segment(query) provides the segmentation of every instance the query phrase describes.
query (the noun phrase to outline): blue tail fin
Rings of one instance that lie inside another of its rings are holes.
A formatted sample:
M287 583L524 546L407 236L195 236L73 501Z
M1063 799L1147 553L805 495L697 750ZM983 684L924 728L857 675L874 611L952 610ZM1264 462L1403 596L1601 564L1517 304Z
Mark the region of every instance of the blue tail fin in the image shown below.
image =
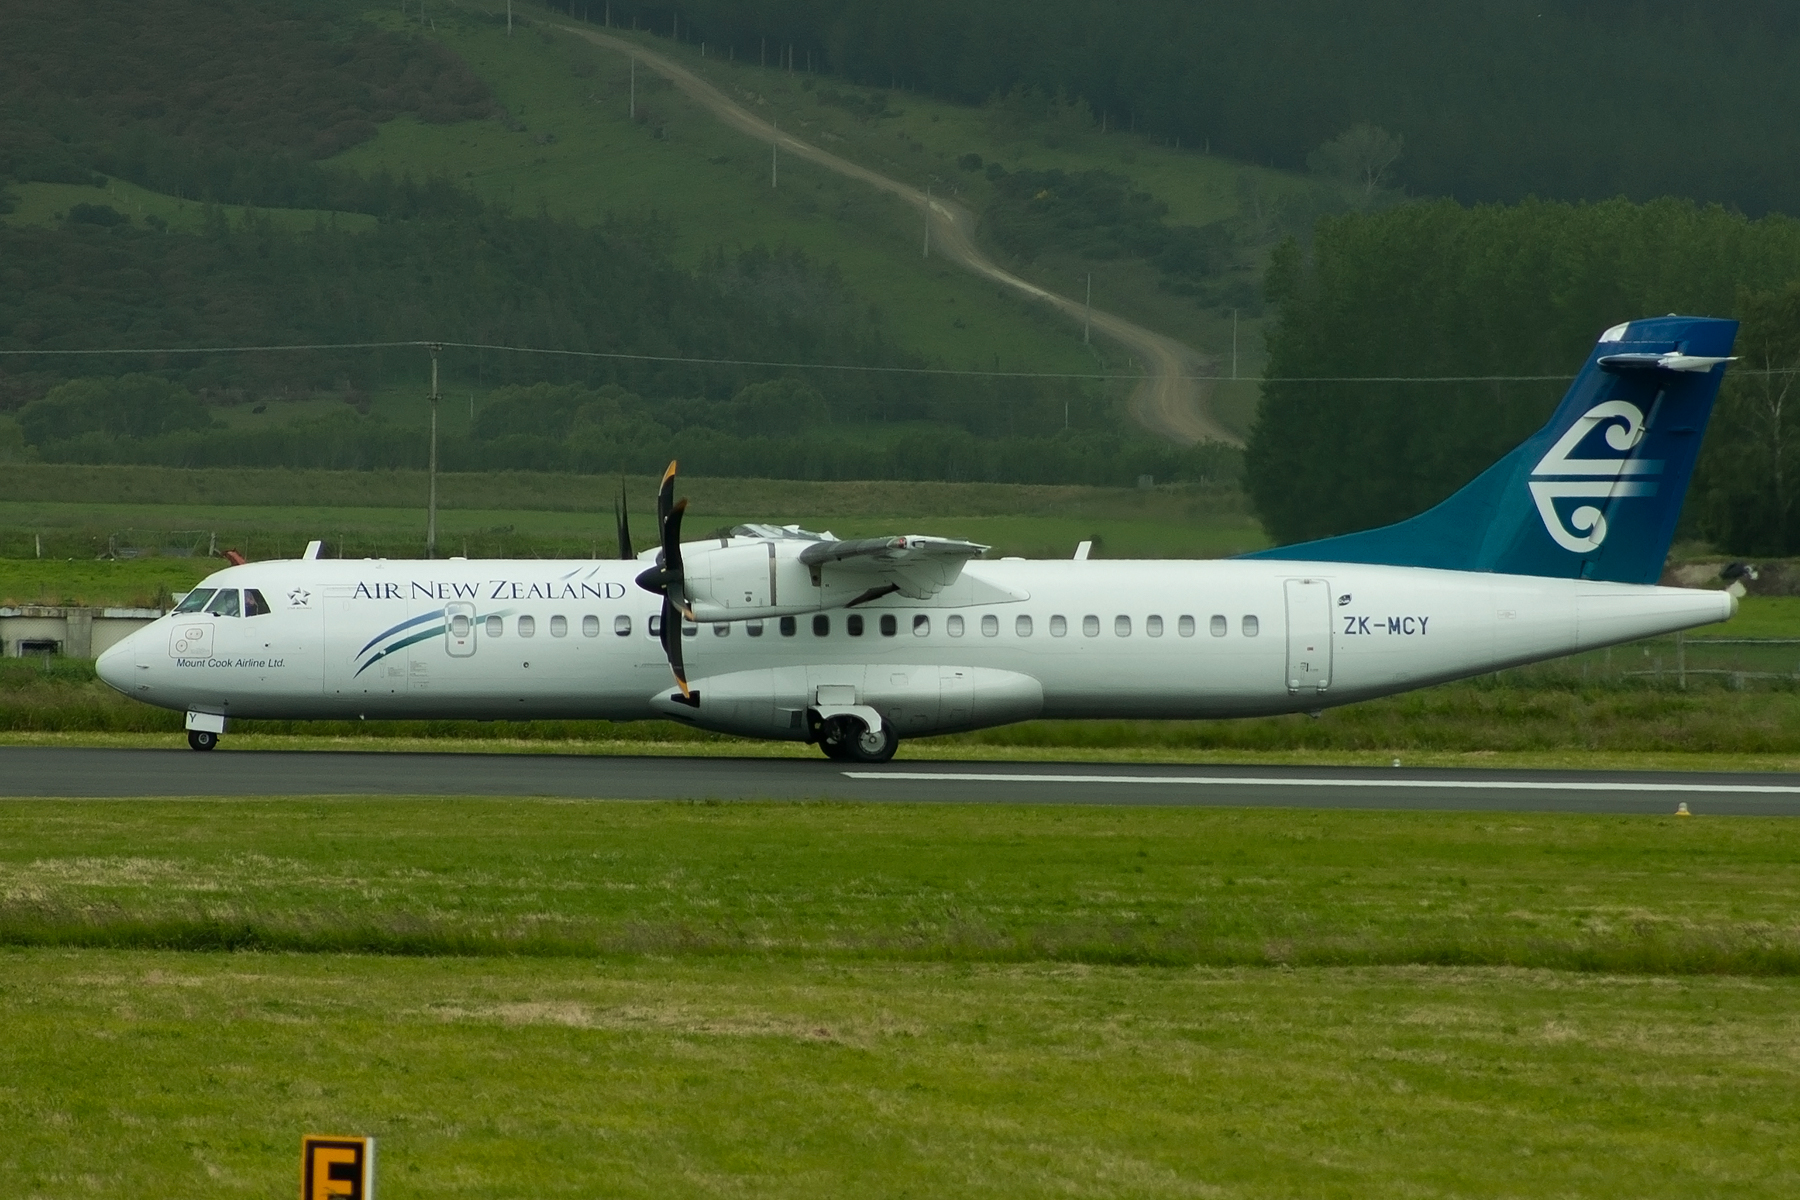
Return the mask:
M1606 331L1550 421L1532 437L1438 506L1406 521L1373 530L1248 554L1247 558L1379 564L1653 584L1661 574L1700 444L1737 331L1736 321L1673 316L1631 322Z

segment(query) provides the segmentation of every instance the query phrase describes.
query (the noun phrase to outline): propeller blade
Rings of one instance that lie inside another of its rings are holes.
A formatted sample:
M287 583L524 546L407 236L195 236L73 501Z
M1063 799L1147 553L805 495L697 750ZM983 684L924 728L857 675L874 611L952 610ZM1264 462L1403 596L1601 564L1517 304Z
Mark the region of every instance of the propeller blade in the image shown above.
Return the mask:
M666 544L667 540L663 528L673 507L675 482L677 471L677 461L672 460L666 469L659 485L657 501L658 531L659 538Z
M686 676L682 645L681 614L671 596L665 595L661 615L661 640L675 679L684 697L691 698L692 694Z
M685 597L685 581L680 538L681 525L688 501L684 498L674 504L664 525L664 540L662 554L662 567L664 576L667 581L668 593L685 613L689 610Z
M636 577L639 586L663 596L660 624L660 639L671 669L684 698L695 701L687 680L683 653L681 623L692 618L685 594L680 534L687 501L673 499L677 464L673 460L662 477L657 497L658 529L661 545L656 564Z
M628 511L625 488L622 481L620 495L615 504L615 514L619 555L622 560L633 560L635 556L629 530Z

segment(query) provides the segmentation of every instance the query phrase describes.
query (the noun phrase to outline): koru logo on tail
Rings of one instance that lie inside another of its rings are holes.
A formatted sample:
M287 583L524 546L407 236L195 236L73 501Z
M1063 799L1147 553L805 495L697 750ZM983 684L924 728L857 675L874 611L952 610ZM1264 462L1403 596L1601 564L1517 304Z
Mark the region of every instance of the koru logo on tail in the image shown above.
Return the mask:
M1630 457L1646 433L1645 417L1638 407L1626 401L1609 400L1593 406L1572 425L1535 467L1528 485L1548 534L1563 548L1578 555L1598 549L1608 534L1606 511L1614 498L1656 495L1659 484L1634 477L1662 474L1664 462ZM1588 435L1605 423L1604 441L1613 449L1625 453L1626 457L1578 459L1569 457ZM1567 514L1567 524L1555 501L1567 499L1594 500L1597 504L1580 504Z

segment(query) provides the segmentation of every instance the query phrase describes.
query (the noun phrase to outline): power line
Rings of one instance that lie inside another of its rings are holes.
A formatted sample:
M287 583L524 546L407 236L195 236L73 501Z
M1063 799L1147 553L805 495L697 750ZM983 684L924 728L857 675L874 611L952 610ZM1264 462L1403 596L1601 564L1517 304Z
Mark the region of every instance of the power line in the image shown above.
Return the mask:
M1044 372L793 362L592 351L420 339L403 341L266 345L64 349L0 349L0 357L47 356L130 356L327 351L441 347L515 354L687 365L989 378L1112 381L1152 378L1138 373ZM1180 375L1173 378L1218 383L1273 384L1381 384L1414 383L1433 384L1570 382L1574 373L1542 375L1388 376L1256 376L1237 379L1222 375ZM1800 368L1734 369L1731 374L1763 377L1800 374Z
M413 341L321 344L298 344L249 346L158 347L136 348L52 349L0 349L0 355L13 356L138 355L306 351L319 350L406 348L429 346L429 341Z

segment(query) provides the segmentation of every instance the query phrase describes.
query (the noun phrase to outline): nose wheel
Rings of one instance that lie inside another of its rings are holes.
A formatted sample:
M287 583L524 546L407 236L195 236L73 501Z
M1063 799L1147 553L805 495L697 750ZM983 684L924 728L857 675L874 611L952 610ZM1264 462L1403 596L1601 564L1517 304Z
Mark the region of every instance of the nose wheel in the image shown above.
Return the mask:
M826 722L819 733L818 744L827 757L833 760L873 764L884 763L892 759L897 751L899 739L891 722L884 721L879 731L870 731L864 723L854 717L840 716Z
M210 731L198 730L190 730L187 735L190 748L196 751L210 751L216 748L219 740L219 735Z

